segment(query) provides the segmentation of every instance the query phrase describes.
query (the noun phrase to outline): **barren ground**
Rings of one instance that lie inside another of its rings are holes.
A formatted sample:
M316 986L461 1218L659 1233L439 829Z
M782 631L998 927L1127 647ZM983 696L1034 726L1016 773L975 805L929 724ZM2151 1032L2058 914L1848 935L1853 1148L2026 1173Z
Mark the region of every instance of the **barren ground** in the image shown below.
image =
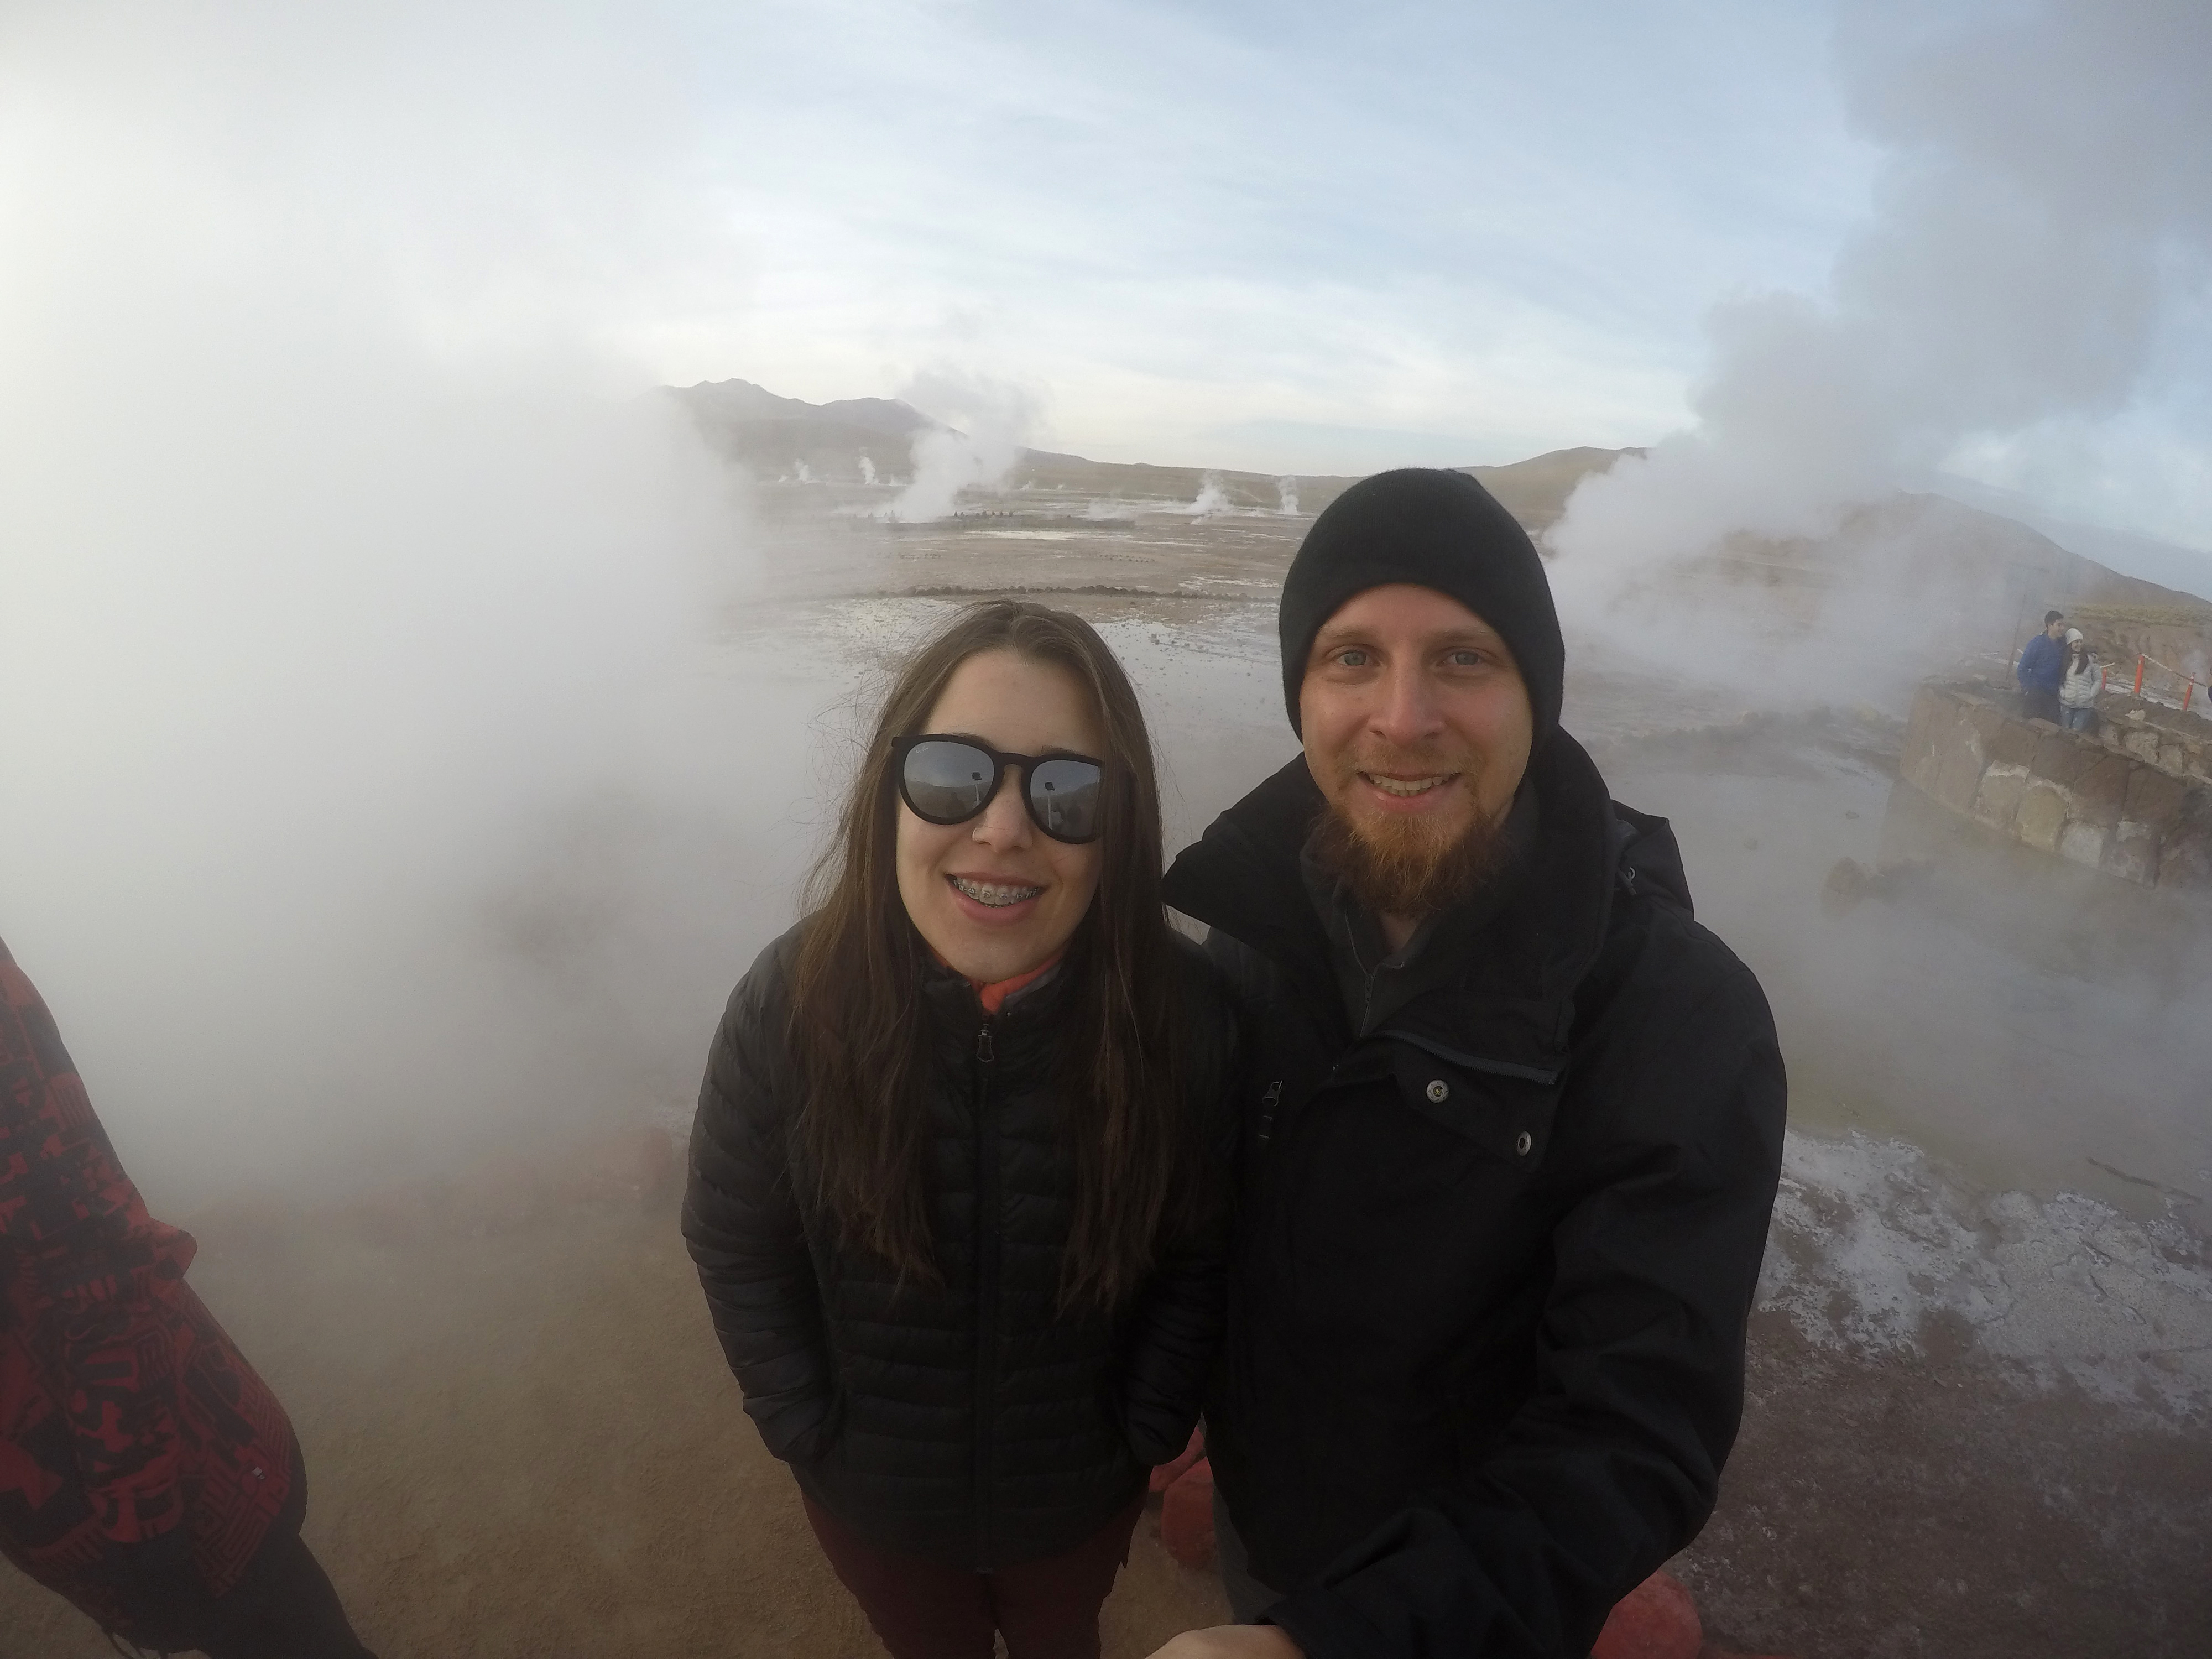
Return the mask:
M501 1237L378 1248L339 1237L302 1237L276 1249L210 1237L194 1279L290 1407L307 1452L313 1494L307 1532L370 1643L384 1657L471 1655L492 1659L865 1658L878 1650L814 1547L787 1472L763 1451L722 1364L670 1211L602 1207L570 1212ZM1922 1355L1853 1356L1808 1342L1784 1313L1766 1312L1754 1332L1750 1406L1717 1516L1674 1568L1698 1595L1711 1636L1746 1651L1820 1659L2016 1659L2016 1656L2193 1656L2212 1625L2212 1449L2203 1436L2071 1392L2024 1386L1955 1328L1928 1331ZM1109 1659L1139 1659L1175 1631L1221 1616L1217 1582L1167 1558L1152 1519L1141 1526L1105 1619ZM94 1659L111 1651L87 1621L12 1574L0 1580L0 1651L12 1659Z

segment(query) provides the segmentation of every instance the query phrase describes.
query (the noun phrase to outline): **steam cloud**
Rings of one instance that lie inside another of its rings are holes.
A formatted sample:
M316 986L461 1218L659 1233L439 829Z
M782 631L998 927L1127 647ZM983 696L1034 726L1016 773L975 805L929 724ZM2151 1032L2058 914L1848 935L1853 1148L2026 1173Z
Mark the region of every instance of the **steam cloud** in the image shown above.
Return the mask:
M1836 51L1849 115L1861 132L1889 151L1869 222L1838 253L1826 298L1778 293L1727 301L1710 316L1713 359L1693 402L1698 425L1583 483L1551 538L1563 606L1588 626L1632 603L1645 629L1659 623L1680 659L1758 653L1758 647L1655 610L1656 582L1743 534L1771 541L1854 535L1853 510L1901 487L1927 489L1944 467L1977 470L2007 483L2033 483L2137 401L2172 392L2160 368L2207 292L2212 245L2212 32L2201 8L2166 0L2109 0L1925 6L1863 0L1843 14ZM1863 652L1887 639L1915 653L1955 626L1961 605L2009 604L1994 594L1949 594L1933 605L1915 586L1923 560L1914 527L1892 516L1874 526L1862 576L1822 621L1826 643ZM1770 673L1785 656L1826 677L1849 657L1799 641L1759 665ZM2202 465L2166 469L2172 489L2203 489Z
M588 250L633 239L648 261L673 256L653 213L661 88L609 75L592 41L539 30L535 49L402 8L368 39L300 40L274 13L233 20L257 50L204 18L145 14L121 30L97 7L15 21L0 79L0 206L14 249L0 330L0 495L9 504L0 601L0 931L46 993L128 1163L161 1206L341 1159L368 1179L474 1133L680 1098L714 1012L793 860L750 817L729 755L783 726L772 690L739 697L698 665L714 607L749 580L724 471L614 357L555 343L629 275ZM539 105L493 74L418 83L419 28L479 69L531 49ZM333 147L324 118L404 109L408 122ZM491 182L507 216L495 249L473 240Z
M1040 406L1036 397L1016 384L981 375L936 369L917 375L901 392L902 398L941 422L939 428L918 434L913 443L915 473L908 485L884 511L884 517L907 521L929 520L950 516L962 490L991 489L1002 483L1020 457L1022 448L1039 422Z
M1159 511L1203 519L1227 511L1231 507L1231 501L1222 481L1217 474L1207 472L1201 476L1200 486L1193 501L1188 503L1161 507Z

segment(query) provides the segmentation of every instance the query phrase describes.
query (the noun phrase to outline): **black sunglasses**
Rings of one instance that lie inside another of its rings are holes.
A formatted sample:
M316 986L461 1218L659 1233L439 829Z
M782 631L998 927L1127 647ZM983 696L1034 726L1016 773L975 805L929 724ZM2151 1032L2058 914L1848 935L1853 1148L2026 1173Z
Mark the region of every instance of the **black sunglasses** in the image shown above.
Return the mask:
M901 799L920 819L944 827L967 822L981 814L994 797L1009 768L1018 767L1024 775L1023 800L1030 820L1042 834L1063 842L1080 844L1097 838L1101 827L1103 768L1098 759L1076 755L1030 756L999 751L967 738L923 734L897 738L891 745Z

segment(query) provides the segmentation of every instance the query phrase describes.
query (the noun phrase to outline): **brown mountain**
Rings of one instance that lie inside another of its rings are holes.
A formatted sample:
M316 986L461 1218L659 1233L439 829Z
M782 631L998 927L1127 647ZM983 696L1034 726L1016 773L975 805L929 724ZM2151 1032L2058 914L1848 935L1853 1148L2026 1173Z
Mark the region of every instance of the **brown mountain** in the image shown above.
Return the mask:
M684 404L712 449L756 476L773 477L793 473L802 465L816 477L850 482L861 477L863 456L884 476L911 472L911 440L921 432L939 429L939 423L902 401L879 398L840 399L819 405L779 396L750 381L734 379L659 390Z
M1457 469L1480 480L1534 536L1548 530L1562 515L1567 498L1586 476L1607 471L1621 455L1642 455L1642 449L1612 450L1581 447L1550 452L1521 461L1498 466L1469 465Z

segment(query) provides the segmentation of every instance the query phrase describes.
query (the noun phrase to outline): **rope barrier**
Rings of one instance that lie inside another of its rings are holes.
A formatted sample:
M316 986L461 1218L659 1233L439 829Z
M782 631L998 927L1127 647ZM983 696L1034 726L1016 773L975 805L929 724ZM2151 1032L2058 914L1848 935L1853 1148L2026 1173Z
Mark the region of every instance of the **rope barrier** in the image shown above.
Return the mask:
M2180 681L2184 689L2178 708L2186 714L2192 707L2195 691L2201 688L2208 690L2208 708L2203 717L2212 720L2212 683L2198 679L2192 674L2139 653L2130 695L2138 700L2143 700L2143 686L2147 671L2154 668ZM2111 665L2092 655L2092 660L2099 672L2098 693L2102 696L2112 689Z
M2148 670L2155 669L2181 683L2184 688L2179 707L2183 713L2191 711L2196 690L2203 689L2208 691L2208 708L2203 718L2212 719L2212 680L2198 679L2196 675L2139 653L2130 694L2138 700L2144 700L2143 687ZM2100 695L2111 690L2111 665L2092 654L2092 660L2096 665L2100 675L2098 690ZM1977 653L1976 660L2002 661L1992 653Z
M2156 669L2181 682L2184 689L2179 708L2184 713L2191 709L2196 689L2206 689L2212 696L2212 684L2197 678L2187 672L2139 653L2130 695L2140 700L2143 697L2143 687L2147 670ZM2097 665L2100 676L2098 689L2100 695L2111 688L2111 665L2092 656L2092 659Z
M2185 671L2139 653L2133 695L2139 698L2142 696L2142 686L2147 668L2154 668L2184 683L2184 691L2179 707L2183 712L2187 712L2192 704L2194 692L2203 683Z

